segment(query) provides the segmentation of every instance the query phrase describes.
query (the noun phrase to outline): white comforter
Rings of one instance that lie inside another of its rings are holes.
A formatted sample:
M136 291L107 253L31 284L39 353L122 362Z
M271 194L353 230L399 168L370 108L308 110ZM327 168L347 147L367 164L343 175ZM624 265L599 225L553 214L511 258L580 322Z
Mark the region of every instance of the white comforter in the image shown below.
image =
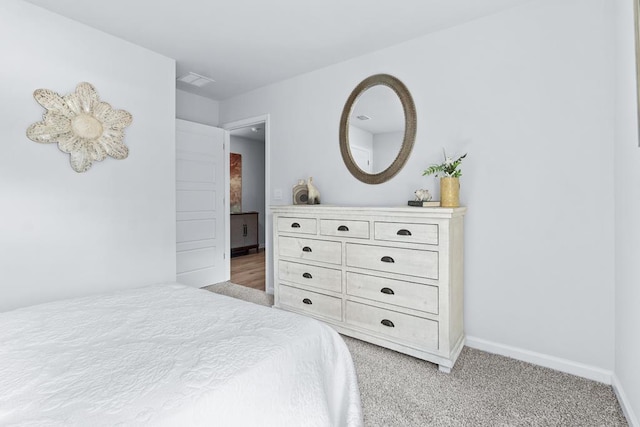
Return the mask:
M109 425L308 426L342 426L362 424L359 393L351 357L343 341L335 331L321 323L304 317L177 284L168 284L44 304L0 314L0 425L72 425L95 426Z

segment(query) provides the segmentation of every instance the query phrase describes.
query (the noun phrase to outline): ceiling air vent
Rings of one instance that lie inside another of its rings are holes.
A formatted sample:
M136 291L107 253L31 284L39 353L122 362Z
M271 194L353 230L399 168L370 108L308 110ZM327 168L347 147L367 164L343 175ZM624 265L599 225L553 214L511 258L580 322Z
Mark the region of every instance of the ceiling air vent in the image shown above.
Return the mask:
M362 121L370 120L372 118L366 115L358 115L357 118L358 119Z
M216 81L212 79L192 72L177 78L177 80L194 86L201 87L207 84L215 82Z

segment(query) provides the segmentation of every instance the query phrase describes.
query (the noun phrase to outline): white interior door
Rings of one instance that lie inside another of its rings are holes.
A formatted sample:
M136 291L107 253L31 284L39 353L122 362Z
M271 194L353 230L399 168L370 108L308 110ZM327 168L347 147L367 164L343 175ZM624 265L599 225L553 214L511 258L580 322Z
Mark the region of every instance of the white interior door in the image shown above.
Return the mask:
M190 286L200 287L229 280L229 257L227 253L226 223L228 216L225 210L225 153L224 144L227 132L222 129L182 120L176 120L176 199L177 281Z
M361 147L353 145L351 145L350 148L352 156L355 162L359 168L368 173L372 173L372 166L371 151Z

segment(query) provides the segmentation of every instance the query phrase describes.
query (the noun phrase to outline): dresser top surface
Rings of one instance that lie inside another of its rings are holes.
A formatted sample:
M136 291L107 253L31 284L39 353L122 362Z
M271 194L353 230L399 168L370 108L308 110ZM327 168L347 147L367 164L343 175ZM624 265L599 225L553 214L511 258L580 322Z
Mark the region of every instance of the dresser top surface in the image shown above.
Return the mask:
M337 213L339 212L353 214L371 215L389 213L408 215L421 215L450 217L463 216L466 212L467 208L463 206L454 208L440 207L435 207L389 206L385 207L379 206L352 206L330 205L270 205L271 212L276 214L281 213L292 213L296 214Z

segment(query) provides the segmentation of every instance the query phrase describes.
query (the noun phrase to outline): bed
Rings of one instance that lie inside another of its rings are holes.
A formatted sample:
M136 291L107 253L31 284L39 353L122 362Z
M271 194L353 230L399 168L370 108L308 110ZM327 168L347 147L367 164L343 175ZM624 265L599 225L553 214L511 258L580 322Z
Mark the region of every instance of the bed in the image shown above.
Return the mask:
M163 284L136 289L42 304L0 314L0 425L173 425L266 426L360 426L362 421L359 393L351 355L340 336L326 325L308 318L178 284Z

